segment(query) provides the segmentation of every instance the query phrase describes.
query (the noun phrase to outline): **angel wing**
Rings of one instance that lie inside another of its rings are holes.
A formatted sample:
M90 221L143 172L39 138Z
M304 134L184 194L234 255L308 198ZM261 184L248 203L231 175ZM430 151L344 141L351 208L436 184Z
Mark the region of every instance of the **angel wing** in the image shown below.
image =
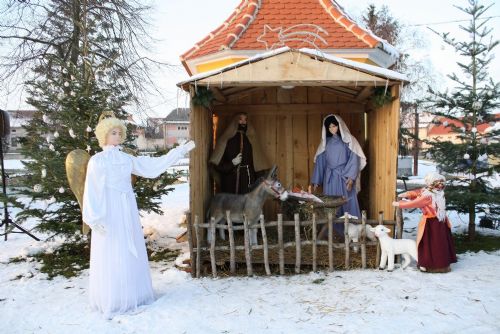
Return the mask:
M83 199L84 189L87 167L90 156L88 152L84 150L80 149L75 149L68 154L65 161L66 173L70 188L77 199L81 210L83 209ZM83 223L82 229L82 233L87 234L90 230L89 226Z
M68 154L65 161L66 173L70 188L77 199L81 212L83 209L83 198L85 182L87 167L90 156L87 151L80 149L75 149ZM84 221L82 228L82 233L87 234L90 230L89 226ZM128 148L124 148L123 152L131 155L136 156L136 152ZM131 179L132 185L135 185L137 179L135 175L131 175Z

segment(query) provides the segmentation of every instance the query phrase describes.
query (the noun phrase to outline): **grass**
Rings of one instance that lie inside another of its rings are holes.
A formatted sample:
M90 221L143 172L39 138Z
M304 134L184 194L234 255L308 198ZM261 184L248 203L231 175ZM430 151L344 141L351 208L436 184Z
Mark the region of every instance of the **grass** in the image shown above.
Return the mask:
M163 249L164 250L158 251L152 251L148 249L148 253L151 252L149 255L149 260L152 261L158 262L165 261L173 261L179 256L180 252L180 250Z
M90 248L88 242L72 242L63 244L52 253L41 253L34 255L34 258L42 264L40 271L47 274L49 280L59 275L63 276L67 278L78 276L82 270L89 268L90 254Z
M76 242L70 242L63 244L52 253L41 253L33 255L32 257L41 264L40 272L48 274L48 279L50 280L59 275L69 278L78 276L80 272L88 268L89 268L90 254L88 242L78 241ZM15 263L24 262L28 259L25 257L10 258L9 263Z
M455 246L456 251L458 254L468 252L477 252L481 251L490 252L495 251L500 249L500 236L490 235L483 235L476 233L475 241L470 242L466 234L455 234L453 235Z
M59 275L69 278L78 276L82 271L89 268L90 256L90 250L89 243L84 241L72 241L63 244L52 253L41 253L31 256L41 264L40 272L47 274L49 280L50 280ZM165 249L160 251L152 252L149 257L150 260L158 262L163 261L173 261L180 254L180 250L175 250ZM17 263L26 261L27 257L16 257L9 260L10 263Z

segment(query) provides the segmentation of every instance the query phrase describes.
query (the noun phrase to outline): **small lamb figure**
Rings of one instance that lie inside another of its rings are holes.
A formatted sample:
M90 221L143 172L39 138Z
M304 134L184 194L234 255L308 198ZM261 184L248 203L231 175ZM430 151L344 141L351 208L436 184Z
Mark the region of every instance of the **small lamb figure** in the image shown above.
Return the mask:
M405 269L411 262L410 256L417 261L418 261L416 242L410 239L394 239L388 236L388 233L392 230L382 225L377 225L374 229L372 226L371 230L379 239L381 250L381 256L379 268L382 271L385 267L388 260L388 271L392 271L394 268L394 255L402 255L403 259L402 269Z
M348 223L348 229L347 227L349 242L350 244L351 242L357 243L361 236L362 226L361 224L356 224ZM372 241L376 240L375 234L371 231L371 226L367 225L365 225L365 234L368 239ZM353 248L354 252L358 253L358 246L354 244Z

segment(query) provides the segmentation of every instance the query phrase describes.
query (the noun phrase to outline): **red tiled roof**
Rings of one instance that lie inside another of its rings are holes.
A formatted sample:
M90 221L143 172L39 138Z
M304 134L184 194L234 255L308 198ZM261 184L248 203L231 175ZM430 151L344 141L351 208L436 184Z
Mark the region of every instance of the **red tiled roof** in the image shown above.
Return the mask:
M435 122L438 124L431 124L428 132L428 136L435 136L453 134L452 128L452 124L459 128L463 127L465 125L461 121L449 119L445 117L438 117ZM482 123L477 125L477 129L478 133L484 133L486 129L492 126L488 123ZM495 119L500 119L500 113L495 115ZM447 126L443 125L447 122Z
M226 21L219 27L181 56L183 62L190 59L196 58L226 49L241 50L266 50L266 42L270 42L269 49L276 42L280 27L283 33L287 33L290 38L286 40L286 45L292 48L311 47L308 43L304 41L304 35L299 33L307 31L313 39L315 33L326 41L326 45L318 39L314 41L319 48L338 49L374 48L382 41L370 32L361 28L344 13L342 8L333 0L242 0L240 4ZM325 30L327 34L317 30L313 27L308 25L316 25ZM303 25L290 30L286 29L297 25ZM293 39L298 36L303 37L299 40Z

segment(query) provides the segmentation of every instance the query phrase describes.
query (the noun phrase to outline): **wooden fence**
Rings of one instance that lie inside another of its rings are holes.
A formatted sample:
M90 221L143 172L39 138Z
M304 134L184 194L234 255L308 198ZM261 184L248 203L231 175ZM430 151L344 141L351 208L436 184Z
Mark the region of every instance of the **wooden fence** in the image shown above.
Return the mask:
M396 213L396 220L384 220L383 212L379 212L378 220L370 220L366 218L366 211L363 211L361 219L349 219L347 214L345 219L333 219L332 213L328 213L328 219L316 219L316 214L313 214L312 220L300 221L299 214L294 214L294 221L283 221L283 214L278 214L277 221L265 222L263 214L260 218L260 225L250 226L245 218L244 225L234 226L230 218L230 212L226 211L227 224L215 224L213 217L210 223L199 223L199 217L195 216L194 228L195 234L194 239L192 233L191 219L188 219L188 239L191 261L192 276L197 278L201 277L201 264L202 252L209 252L211 265L212 276L217 278L216 251L229 251L230 261L230 274L236 274L236 264L235 255L237 250L244 250L246 266L248 277L253 275L252 250L263 250L263 258L266 275L271 275L269 260L269 250L278 248L279 258L279 271L281 275L285 275L285 249L295 247L295 273L299 274L301 270L301 257L302 247L310 246L312 250L312 271L317 271L317 246L328 246L329 271L334 271L333 248L345 249L345 269L349 268L350 262L350 245L356 245L361 248L361 260L362 268L366 269L366 245L377 245L376 266L378 267L380 259L380 248L377 241L367 241L365 226L378 224L395 226L397 230L393 229L393 233L396 238L402 238L402 217L400 208ZM347 224L351 222L362 224L359 242L349 242ZM333 224L341 224L344 223L344 243L333 243ZM229 246L216 246L216 230L221 228L228 231ZM261 229L262 244L250 245L250 229ZM295 240L290 242L283 242L283 230L284 226L294 226ZM328 241L318 240L317 236L318 226L328 223ZM312 240L302 240L300 233L301 227L312 226ZM270 228L277 228L278 243L269 245L267 233ZM234 231L244 230L244 245L235 245ZM211 236L209 245L202 247L202 229L206 229Z

